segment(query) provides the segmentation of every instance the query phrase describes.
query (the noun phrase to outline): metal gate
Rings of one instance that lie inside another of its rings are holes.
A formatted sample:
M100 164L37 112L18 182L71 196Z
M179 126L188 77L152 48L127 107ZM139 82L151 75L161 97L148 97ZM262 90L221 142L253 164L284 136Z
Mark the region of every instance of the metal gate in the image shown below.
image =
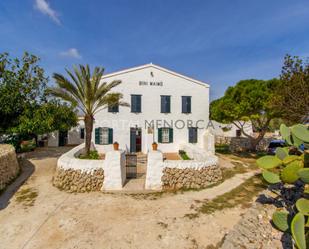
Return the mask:
M135 154L126 154L126 178L128 179L137 178L137 155Z

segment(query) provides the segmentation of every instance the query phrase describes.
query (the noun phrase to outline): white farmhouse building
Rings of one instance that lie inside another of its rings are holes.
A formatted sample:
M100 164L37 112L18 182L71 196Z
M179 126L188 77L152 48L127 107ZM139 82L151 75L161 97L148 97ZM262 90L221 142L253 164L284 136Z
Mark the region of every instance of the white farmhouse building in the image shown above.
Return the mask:
M132 68L109 74L103 77L102 82L110 82L114 80L122 80L121 84L113 89L113 91L123 93L123 101L128 103L130 107L121 106L112 108L107 108L98 112L95 116L93 139L99 152L104 152L112 150L112 143L116 141L119 143L119 148L131 152L142 152L147 153L151 148L152 142L157 142L160 150L164 152L174 152L179 150L181 144L187 144L191 143L195 144L199 147L203 147L203 135L208 124L209 116L209 85L205 83L185 76L153 64L147 64L142 66Z
M144 65L108 74L103 77L101 81L109 83L115 80L122 80L121 84L113 89L114 92L119 92L123 94L123 101L128 103L130 107L120 106L114 106L100 110L95 116L94 127L92 138L97 150L102 153L112 150L114 141L119 143L119 148L129 152L140 152L147 153L151 148L153 142L158 143L158 149L164 152L176 152L184 145L193 144L200 148L204 147L204 136L205 131L208 126L209 116L209 85L203 82L188 77L153 64ZM75 140L69 130L68 137L68 141L81 142L81 136L75 132ZM84 124L79 127L72 130L78 129L84 134Z

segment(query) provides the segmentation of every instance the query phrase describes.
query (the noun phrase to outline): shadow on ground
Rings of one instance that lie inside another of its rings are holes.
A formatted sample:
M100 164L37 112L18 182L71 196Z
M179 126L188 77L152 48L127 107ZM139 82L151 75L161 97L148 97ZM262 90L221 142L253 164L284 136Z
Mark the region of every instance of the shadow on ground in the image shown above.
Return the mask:
M11 199L14 195L28 178L33 174L35 168L34 166L29 160L25 159L21 159L19 163L20 165L21 172L19 176L15 179L15 181L10 184L0 196L0 210L4 209L5 208L9 205Z

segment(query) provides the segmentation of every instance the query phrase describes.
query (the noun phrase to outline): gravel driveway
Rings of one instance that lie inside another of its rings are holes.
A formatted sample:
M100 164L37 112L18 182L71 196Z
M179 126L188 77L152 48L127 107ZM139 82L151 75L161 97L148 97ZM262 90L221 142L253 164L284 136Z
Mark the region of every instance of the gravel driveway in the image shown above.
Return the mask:
M64 147L62 148L43 148L27 154L23 167L30 176L26 181L8 201L6 192L0 196L0 203L2 207L0 211L0 248L6 249L27 248L31 249L40 248L79 248L83 249L92 248L174 248L205 248L209 245L218 243L239 219L245 210L235 208L208 215L202 215L198 218L192 219L183 216L191 213L196 204L214 194L215 188L196 192L185 192L181 194L147 194L143 195L107 194L98 192L88 193L70 194L59 190L51 185L53 174L55 170L57 158L71 148ZM218 186L217 191L225 191L229 183L225 186ZM241 179L234 179L235 183L241 182Z

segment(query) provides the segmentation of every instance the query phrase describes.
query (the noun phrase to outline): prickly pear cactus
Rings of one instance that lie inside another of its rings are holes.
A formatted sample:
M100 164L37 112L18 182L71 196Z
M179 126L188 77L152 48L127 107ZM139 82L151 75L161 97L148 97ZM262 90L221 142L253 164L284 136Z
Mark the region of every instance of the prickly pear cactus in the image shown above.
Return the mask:
M273 222L278 229L284 232L289 232L291 233L296 246L299 249L309 249L309 198L308 200L309 193L309 132L308 127L301 125L295 125L290 128L283 124L280 127L280 133L288 145L293 146L293 151L298 150L298 153L303 155L290 155L290 147L278 148L274 156L266 156L259 158L256 162L258 166L262 169L262 175L265 181L271 184L279 184L283 188L292 184L296 185L297 182L304 185L302 197L289 204L283 201L284 206L286 210L281 210L274 213L272 218ZM278 198L283 199L285 198L279 192L278 194Z

